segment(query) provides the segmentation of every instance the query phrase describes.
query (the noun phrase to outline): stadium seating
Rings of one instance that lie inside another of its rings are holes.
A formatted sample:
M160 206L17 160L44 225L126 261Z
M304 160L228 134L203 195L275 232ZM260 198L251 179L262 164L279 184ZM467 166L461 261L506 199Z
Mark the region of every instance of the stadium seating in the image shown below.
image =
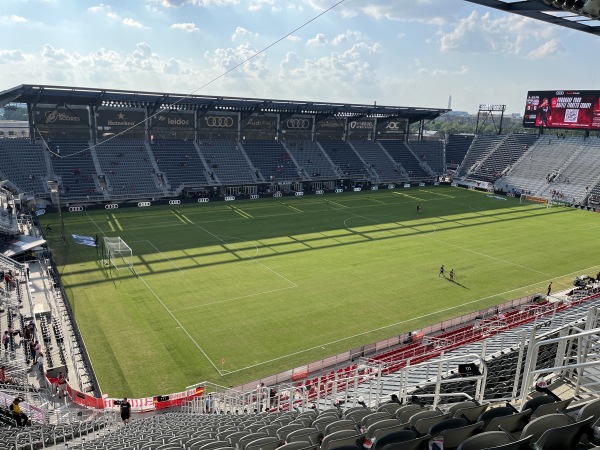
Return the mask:
M177 140L159 140L150 145L153 156L160 172L166 176L166 180L169 185L172 193L179 193L183 187L195 188L208 186L209 182L207 180L205 167L197 152L194 142Z
M339 175L333 166L331 161L322 150L318 143L313 143L309 141L293 141L284 143L285 148L291 153L295 160L306 176L312 180L330 180L339 178Z
M336 167L341 170L345 178L351 178L359 180L365 180L371 178L366 164L356 153L353 148L346 143L342 142L333 142L325 141L319 143L319 144L327 154Z
M353 141L348 144L354 148L355 152L360 155L367 165L367 169L373 178L379 182L388 183L400 181L403 177L398 169L397 164L384 149L379 142L365 141Z
M65 200L104 200L105 197L98 181L98 175L94 159L94 150L89 148L92 146L86 141L68 140L62 140L51 143L52 149L55 153L58 146L60 150L60 156L53 156L51 159L53 171L58 180L62 195Z
M139 198L161 196L166 193L159 184L156 171L145 143L141 140L129 139L113 139L103 143L98 144L95 148L100 167L107 183L107 190L112 199Z
M471 145L475 136L473 135L462 135L464 134L456 135L452 134L448 136L445 148L446 152L446 164L448 168L455 169L461 164Z
M407 144L414 154L423 162L429 166L435 175L440 175L446 170L446 164L444 160L444 143L441 141L409 141Z
M295 163L290 154L280 143L269 141L258 141L245 141L242 146L249 158L253 166L259 170L265 181L298 181L302 179L300 168Z
M213 140L206 141L199 141L198 146L208 167L210 178L210 172L215 173L215 178L208 181L214 183L217 179L220 183L227 184L252 184L261 181L253 167L236 142L231 140Z
M422 162L417 158L406 144L406 142L394 140L381 140L380 143L393 159L402 166L409 179L427 179L431 178L433 174L428 172L423 166Z
M464 178L472 173L477 171L479 167L487 157L495 151L506 138L506 135L476 135L465 157L455 173L455 178Z
M9 180L18 187L19 191L33 196L46 194L48 191L46 180L48 179L48 169L42 148L40 144L32 144L29 140L21 139L13 139L9 140L0 140L0 173L3 178Z
M537 139L537 135L511 135L507 136L489 155L478 164L476 170L469 174L469 178L473 178L483 181L493 182L502 176L529 148Z

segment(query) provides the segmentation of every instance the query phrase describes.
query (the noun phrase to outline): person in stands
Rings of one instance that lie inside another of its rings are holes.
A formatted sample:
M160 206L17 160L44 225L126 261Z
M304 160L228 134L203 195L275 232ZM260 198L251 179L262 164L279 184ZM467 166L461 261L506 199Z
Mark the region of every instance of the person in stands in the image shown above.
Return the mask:
M121 401L120 408L120 415L122 420L125 425L128 425L130 421L131 413L131 404L129 403L127 398L125 398Z
M20 402L23 400L19 397L16 397L10 405L9 408L12 416L15 420L18 426L26 426L28 422L28 418L26 414L23 413L20 407Z

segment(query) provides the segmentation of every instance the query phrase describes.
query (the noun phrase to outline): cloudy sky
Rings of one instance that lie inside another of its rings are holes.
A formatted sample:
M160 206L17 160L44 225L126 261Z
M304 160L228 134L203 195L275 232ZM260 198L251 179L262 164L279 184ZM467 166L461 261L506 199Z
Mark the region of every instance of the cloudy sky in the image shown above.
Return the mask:
M339 0L107 0L100 3L89 0L1 0L0 91L22 84L46 84L218 95L320 101L367 103L445 108L452 94L452 109L476 112L479 103L504 103L509 112L523 112L527 89L600 89L600 67L594 55L600 54L600 38L480 7L462 0L348 0L302 27ZM222 75L266 46L270 48L237 69Z

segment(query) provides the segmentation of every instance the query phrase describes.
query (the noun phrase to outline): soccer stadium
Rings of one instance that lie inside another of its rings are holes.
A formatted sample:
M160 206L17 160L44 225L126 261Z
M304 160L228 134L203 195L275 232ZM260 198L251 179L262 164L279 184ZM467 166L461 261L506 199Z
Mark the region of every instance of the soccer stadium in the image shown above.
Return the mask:
M290 99L48 84L20 84L0 90L0 251L0 450L50 448L165 450L375 450L594 449L600 442L600 263L596 246L600 199L600 90L550 90L528 80L517 127L509 132L505 103L481 103L469 133L432 133L429 127L460 116L450 108L396 105L392 102L336 102L298 97ZM600 1L476 0L478 6L582 34L600 35ZM307 24L332 11L344 1L326 7Z

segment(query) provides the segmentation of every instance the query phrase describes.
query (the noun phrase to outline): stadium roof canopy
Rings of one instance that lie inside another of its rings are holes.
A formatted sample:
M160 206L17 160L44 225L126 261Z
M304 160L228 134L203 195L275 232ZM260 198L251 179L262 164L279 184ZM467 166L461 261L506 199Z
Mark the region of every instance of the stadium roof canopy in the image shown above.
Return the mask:
M411 123L423 120L433 120L451 109L442 109L411 107L336 103L231 97L205 96L120 90L36 85L22 85L0 92L0 107L13 103L24 103L34 106L39 104L97 106L122 108L148 108L152 110L167 109L210 111L218 110L253 113L278 113L316 115L347 117L395 117L407 119Z
M465 0L469 2L542 21L549 23L600 36L600 0L543 0Z

